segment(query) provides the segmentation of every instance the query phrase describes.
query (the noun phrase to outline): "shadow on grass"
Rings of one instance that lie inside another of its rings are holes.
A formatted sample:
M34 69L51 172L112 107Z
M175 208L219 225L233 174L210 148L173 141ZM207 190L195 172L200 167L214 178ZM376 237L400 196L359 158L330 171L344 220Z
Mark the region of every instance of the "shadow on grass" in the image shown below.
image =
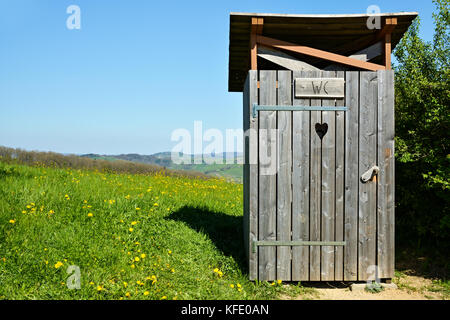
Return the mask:
M396 246L396 256L395 269L408 275L424 277L432 280L436 279L440 279L444 280L449 279L450 269L450 261L449 257L441 252L437 251L432 248L420 248L404 246Z
M245 255L243 239L242 217L231 216L226 214L188 206L183 207L166 218L171 220L184 222L187 225L194 230L205 234L209 237L217 248L226 256L232 256L237 263L242 273L247 273L247 266L245 260Z

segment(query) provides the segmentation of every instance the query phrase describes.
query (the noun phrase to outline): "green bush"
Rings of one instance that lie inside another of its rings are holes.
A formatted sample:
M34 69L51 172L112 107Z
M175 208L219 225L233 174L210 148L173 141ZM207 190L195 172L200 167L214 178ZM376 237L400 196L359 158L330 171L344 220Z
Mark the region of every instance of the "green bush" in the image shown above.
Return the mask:
M419 247L432 246L443 252L448 252L450 228L449 195L450 184L449 177L450 169L449 134L450 130L449 71L449 0L435 0L436 12L433 16L435 23L434 41L426 42L419 37L420 18L416 19L397 47L394 53L398 62L394 67L396 74L395 90L396 96L396 219L397 240L401 243L413 244Z

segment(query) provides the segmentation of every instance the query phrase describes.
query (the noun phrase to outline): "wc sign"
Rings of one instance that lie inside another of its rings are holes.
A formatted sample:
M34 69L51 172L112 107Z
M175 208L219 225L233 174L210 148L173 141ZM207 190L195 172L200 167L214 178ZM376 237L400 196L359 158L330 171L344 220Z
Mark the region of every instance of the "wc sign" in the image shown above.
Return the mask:
M295 98L343 98L345 91L345 82L343 78L296 78L295 81Z

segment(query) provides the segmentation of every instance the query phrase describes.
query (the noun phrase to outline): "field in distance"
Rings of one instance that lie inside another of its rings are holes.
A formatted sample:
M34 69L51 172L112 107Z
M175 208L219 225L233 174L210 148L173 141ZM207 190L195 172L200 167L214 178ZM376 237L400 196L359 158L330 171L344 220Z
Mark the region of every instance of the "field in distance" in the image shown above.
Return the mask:
M243 155L239 153L228 153L218 154L215 158L224 160L219 163L209 164L211 159L211 155L192 155L191 158L190 164L177 164L172 161L170 152L163 152L150 155L130 154L110 155L88 154L82 155L82 157L112 161L120 159L121 160L157 165L165 167L170 169L192 171L200 172L212 176L221 177L238 182L242 182L243 172L242 162ZM232 158L232 162L228 160Z

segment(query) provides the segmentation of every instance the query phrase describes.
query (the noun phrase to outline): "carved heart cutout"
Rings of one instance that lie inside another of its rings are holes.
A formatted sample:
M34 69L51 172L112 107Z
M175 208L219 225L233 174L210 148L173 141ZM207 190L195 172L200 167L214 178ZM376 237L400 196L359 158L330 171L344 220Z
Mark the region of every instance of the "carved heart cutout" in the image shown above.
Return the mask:
M321 123L317 123L316 122L315 127L316 132L319 136L321 140L324 137L328 130L328 126L327 123L319 124Z

